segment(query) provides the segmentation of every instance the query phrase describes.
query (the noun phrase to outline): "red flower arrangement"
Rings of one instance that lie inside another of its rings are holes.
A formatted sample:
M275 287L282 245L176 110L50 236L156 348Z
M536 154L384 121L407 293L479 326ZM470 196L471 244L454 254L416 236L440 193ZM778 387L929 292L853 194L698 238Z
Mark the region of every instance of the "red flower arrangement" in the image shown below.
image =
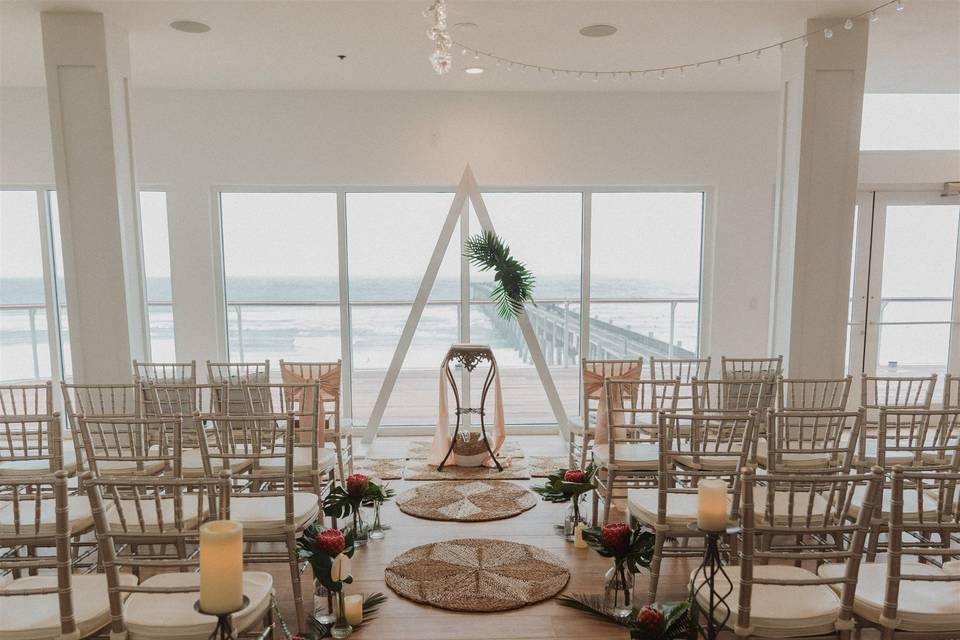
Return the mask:
M341 531L334 529L326 529L318 533L314 539L314 549L324 553L333 558L343 552L346 546L346 539L344 535Z
M354 498L364 498L370 483L368 477L364 474L355 473L348 476L345 482L347 494Z
M635 529L624 523L610 523L601 528L591 528L583 530L583 538L588 544L603 557L613 558L618 568L625 565L634 573L638 572L641 567L648 567L652 559L655 538L654 534L639 527Z
M665 619L663 611L657 608L648 605L641 608L636 616L636 626L649 634L656 634L660 631Z
M565 482L577 483L581 483L585 482L586 474L583 470L579 469L569 469L564 472L563 478Z
M629 549L632 530L629 525L622 523L612 523L603 527L601 534L602 541L617 557L624 556Z

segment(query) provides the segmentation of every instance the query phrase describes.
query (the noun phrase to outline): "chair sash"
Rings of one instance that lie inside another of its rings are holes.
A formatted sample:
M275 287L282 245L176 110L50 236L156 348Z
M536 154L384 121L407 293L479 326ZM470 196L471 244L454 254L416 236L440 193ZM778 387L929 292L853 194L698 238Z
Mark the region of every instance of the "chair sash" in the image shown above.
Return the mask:
M340 390L341 366L331 368L328 372L321 374L315 378L305 377L286 367L282 367L281 374L283 383L298 384L311 384L315 382L319 384L318 410L317 415L307 418L314 421L314 425L318 430L319 447L324 445L326 428L320 419L325 413L323 408L325 402L334 402L339 398ZM293 390L293 400L300 402L300 406L312 406L314 402L312 386L304 392L300 390Z
M604 389L604 382L615 373L607 370L606 366L599 372L587 369L583 370L584 395L589 399L597 399L598 403L595 442L600 445L608 442L608 415L607 398ZM640 380L643 366L639 364L615 374L617 378L635 379ZM622 425L623 393L613 398L615 415L615 426ZM588 429L589 411L585 406L584 429ZM622 389L627 390L626 385Z

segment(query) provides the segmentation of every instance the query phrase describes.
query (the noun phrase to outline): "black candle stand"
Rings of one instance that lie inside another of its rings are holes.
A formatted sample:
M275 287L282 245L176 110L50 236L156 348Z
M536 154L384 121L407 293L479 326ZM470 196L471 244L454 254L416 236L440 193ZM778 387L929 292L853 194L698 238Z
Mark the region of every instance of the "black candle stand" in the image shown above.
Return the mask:
M236 636L234 636L232 626L231 616L235 613L244 609L250 604L249 598L244 595L242 601L241 607L237 610L225 613L206 613L200 607L200 600L198 599L194 605L194 609L198 612L205 615L217 616L217 623L213 631L209 637L209 640L236 640Z
M704 626L697 621L699 636L708 640L716 640L731 616L730 606L727 601L733 590L733 584L723 567L719 543L722 536L739 534L739 528L733 528L717 531L699 529L694 523L689 528L703 533L705 539L703 560L692 576L691 595L694 616L698 616L702 610L707 621ZM707 608L702 608L698 597L704 590L707 595ZM722 576L721 592L717 588L717 576ZM715 615L718 611L722 612L720 621ZM697 584L702 577L701 583Z

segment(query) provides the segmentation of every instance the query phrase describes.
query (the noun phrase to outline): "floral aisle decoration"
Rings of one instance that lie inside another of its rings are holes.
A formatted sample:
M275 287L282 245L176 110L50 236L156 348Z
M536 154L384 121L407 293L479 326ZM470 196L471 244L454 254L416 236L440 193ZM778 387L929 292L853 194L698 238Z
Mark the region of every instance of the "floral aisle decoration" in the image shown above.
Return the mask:
M366 545L369 538L370 531L362 516L362 506L373 506L378 510L379 505L394 495L393 491L382 484L372 481L364 474L355 473L347 476L343 486L333 488L324 501L324 508L325 514L337 518L352 516L352 522L349 528L353 535L354 545L358 547Z
M585 494L591 492L594 488L594 480L597 470L595 464L591 462L586 469L560 469L555 473L548 476L546 482L541 486L531 487L537 493L545 500L556 503L571 502L571 506L565 515L563 525L564 533L568 539L578 540L578 528L581 533L585 529L586 521L580 511L581 503Z
M395 491L386 483L377 478L371 478L369 484L366 501L365 499L363 506L369 506L373 508L373 522L370 529L369 535L370 539L376 540L383 539L389 526L383 524L381 520L381 508L384 503L395 495Z
M535 278L524 263L512 256L508 245L494 233L487 229L466 239L463 249L463 256L482 272L493 269L495 285L489 296L495 304L499 315L506 320L515 319L523 310L525 304L533 301Z
M276 594L272 598L272 606L274 615L284 640L320 640L333 637L331 633L333 623L321 623L315 619L311 621L311 629L302 634L293 634L282 616ZM386 602L387 598L383 593L362 593L362 620L352 627L357 628L374 619L380 606Z
M633 528L624 523L610 523L601 528L591 528L583 531L583 538L589 546L602 556L613 559L613 567L606 573L603 600L605 610L614 616L627 617L632 614L635 597L635 577L642 567L648 567L652 559L656 535L639 527Z
M560 605L581 611L595 618L627 627L630 631L631 640L682 640L697 638L697 626L692 617L693 609L689 600L669 603L656 603L638 608L632 608L627 616L612 615L605 606L602 596L587 594L562 595L557 599Z
M337 601L336 617L329 629L333 638L346 638L352 633L352 627L347 620L344 585L352 583L351 566L351 559L355 551L353 531L342 532L336 529L325 529L314 523L306 529L298 541L298 557L310 563L316 585L323 588L328 594L336 594ZM325 625L330 621L314 615L314 623Z

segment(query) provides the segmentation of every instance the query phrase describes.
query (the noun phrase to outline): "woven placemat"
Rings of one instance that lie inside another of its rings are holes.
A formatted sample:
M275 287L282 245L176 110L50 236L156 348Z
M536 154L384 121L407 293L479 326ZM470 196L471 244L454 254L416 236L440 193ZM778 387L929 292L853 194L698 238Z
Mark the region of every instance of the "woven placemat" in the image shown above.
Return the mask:
M440 608L458 611L487 612L510 610L545 600L559 593L569 581L570 573L561 559L553 554L534 546L493 539L458 539L415 547L394 559L385 569L385 583L401 597Z
M354 458L354 472L363 474L383 480L402 479L405 462L404 458L367 458L358 456Z
M449 521L485 521L502 519L515 516L537 505L537 498L531 491L512 483L501 481L478 480L457 482L437 482L420 485L401 493L396 499L396 503L402 512L425 519Z
M437 467L429 465L423 460L407 460L403 475L403 480L506 480L529 479L530 475L522 459L515 459L510 466L504 466L502 473L495 468L489 468L484 466L474 467L445 466L442 472L437 472Z
M406 457L409 459L425 459L429 452L431 445L431 441L427 440L413 440L408 445ZM517 444L510 441L506 441L498 452L497 457L501 459L508 458L521 458L525 455L522 449Z
M557 472L558 470L567 468L569 462L568 457L550 456L530 456L525 459L530 473L531 477L546 477Z

